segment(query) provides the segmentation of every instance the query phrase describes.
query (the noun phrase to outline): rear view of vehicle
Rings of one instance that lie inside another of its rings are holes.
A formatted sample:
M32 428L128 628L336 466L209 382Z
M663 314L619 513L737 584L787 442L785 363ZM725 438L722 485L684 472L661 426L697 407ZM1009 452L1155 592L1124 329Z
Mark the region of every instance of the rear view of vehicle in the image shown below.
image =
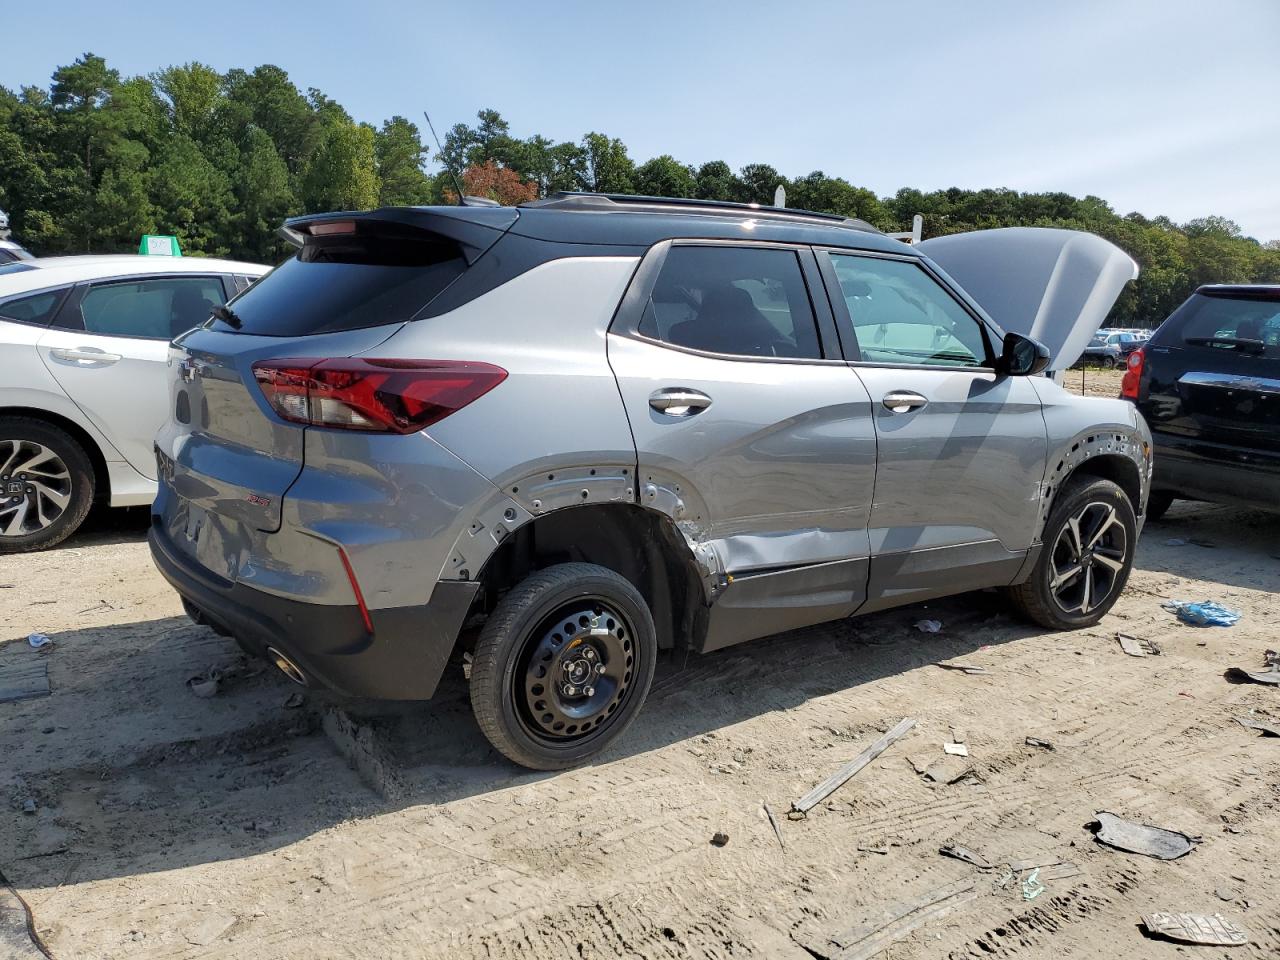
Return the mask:
M1155 449L1154 471L1148 516L1158 518L1175 498L1251 504L1266 509L1280 509L1280 286L1203 286L1167 319L1143 348L1130 355L1121 394L1136 403L1152 430Z

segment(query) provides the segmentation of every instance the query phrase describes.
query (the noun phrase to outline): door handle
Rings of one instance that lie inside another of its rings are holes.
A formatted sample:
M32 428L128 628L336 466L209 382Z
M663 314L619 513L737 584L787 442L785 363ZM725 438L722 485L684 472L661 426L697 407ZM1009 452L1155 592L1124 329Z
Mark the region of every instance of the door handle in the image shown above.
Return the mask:
M708 407L712 402L710 397L700 391L684 388L667 388L653 392L648 399L651 408L666 415L676 417L687 417L695 415Z
M115 363L122 359L121 355L106 352L94 347L79 347L75 348L54 348L50 350L50 356L54 359L87 367L104 367Z
M884 395L882 402L887 409L894 413L904 413L924 407L928 402L927 398L912 391L892 391Z

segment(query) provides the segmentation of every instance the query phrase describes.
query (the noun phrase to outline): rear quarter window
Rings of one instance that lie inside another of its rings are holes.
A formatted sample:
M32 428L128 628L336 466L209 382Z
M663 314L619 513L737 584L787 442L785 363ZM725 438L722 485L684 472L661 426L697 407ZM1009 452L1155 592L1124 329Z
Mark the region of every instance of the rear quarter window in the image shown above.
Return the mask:
M259 335L290 337L390 324L409 320L466 270L466 262L457 243L431 234L418 233L414 236L365 236L310 238L297 254L254 283L229 304L240 332ZM216 321L220 329L232 329L222 320Z

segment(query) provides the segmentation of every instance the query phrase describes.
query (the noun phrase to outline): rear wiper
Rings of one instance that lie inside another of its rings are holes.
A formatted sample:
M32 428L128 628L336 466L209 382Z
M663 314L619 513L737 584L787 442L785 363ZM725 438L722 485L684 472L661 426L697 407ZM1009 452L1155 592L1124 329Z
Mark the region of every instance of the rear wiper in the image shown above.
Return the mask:
M1260 340L1245 338L1223 337L1189 337L1184 339L1188 344L1206 346L1217 346L1232 347L1245 352L1260 354L1264 353L1266 349L1266 344Z
M223 321L235 329L240 329L242 324L241 319L231 310L224 306L215 306L212 311L213 316Z

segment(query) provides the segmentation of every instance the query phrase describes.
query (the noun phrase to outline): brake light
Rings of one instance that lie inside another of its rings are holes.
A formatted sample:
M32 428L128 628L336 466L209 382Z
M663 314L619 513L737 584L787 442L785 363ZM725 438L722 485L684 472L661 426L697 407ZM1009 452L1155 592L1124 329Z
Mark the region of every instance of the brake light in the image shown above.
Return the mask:
M1144 348L1138 348L1130 354L1126 364L1126 369L1121 382L1120 397L1135 401L1139 400L1139 388L1145 362Z
M283 358L255 362L252 373L271 406L284 420L345 430L407 434L417 432L471 403L501 383L507 376L505 369L483 362L354 358L321 359L309 358Z

